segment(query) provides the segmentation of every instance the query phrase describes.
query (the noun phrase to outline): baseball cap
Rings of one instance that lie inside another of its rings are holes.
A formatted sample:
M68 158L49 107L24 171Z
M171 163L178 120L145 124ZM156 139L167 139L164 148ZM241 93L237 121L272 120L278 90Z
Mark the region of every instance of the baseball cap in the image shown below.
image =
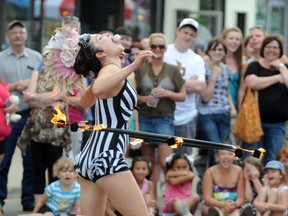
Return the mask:
M181 29L182 28L185 26L191 26L197 33L197 31L199 27L199 23L195 20L191 18L184 18L180 23L178 27L179 28Z
M19 26L23 28L24 26L24 25L21 21L17 20L15 20L13 21L8 24L7 31L11 30L14 26Z
M270 161L265 165L264 170L271 169L275 169L279 170L284 173L285 173L285 169L284 165L280 162L276 160L271 160L273 161Z

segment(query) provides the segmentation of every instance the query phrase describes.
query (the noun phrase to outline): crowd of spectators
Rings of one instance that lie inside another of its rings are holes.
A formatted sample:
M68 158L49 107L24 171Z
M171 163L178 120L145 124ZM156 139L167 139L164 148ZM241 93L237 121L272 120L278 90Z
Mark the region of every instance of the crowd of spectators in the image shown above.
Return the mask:
M221 35L216 36L210 40L205 51L200 57L193 46L196 39L199 23L191 18L184 18L176 29L175 41L168 45L164 33L156 32L141 41L133 41L131 29L124 27L119 27L113 32L106 31L101 33L106 38L112 38L115 33L120 35L119 42L131 54L120 55L122 72L129 71L126 77L121 77L121 83L127 78L135 89L138 96L137 106L139 110L131 111L132 116L128 123L129 129L168 135L236 145L249 150L264 148L266 152L263 159L254 158L248 150L236 165L234 152L226 150L207 150L207 165L203 178L201 195L192 193L192 183L197 172L192 169L194 160L200 150L182 146L174 150L166 143L143 140L140 145L131 144L125 156L132 159L131 172L142 193L149 215L170 214L189 216L196 213L198 205L202 206L201 214L205 216L230 215L287 215L288 204L288 147L287 143L288 99L288 59L284 53L283 42L279 36L266 33L263 29L257 26L251 28L246 38L238 27L224 29ZM53 176L53 167L63 155L69 157L72 162L78 157L76 164L76 171L82 170L78 153L91 155L90 148L84 145L97 145L93 140L97 131L83 140L83 132L79 130L75 134L67 128L61 129L47 123L56 103L69 119L71 124L74 120L80 123L89 115L89 122L95 123L93 117L99 115L92 106L97 101L83 103L83 97L95 84L98 74L91 78L88 71L82 75L88 78L81 78L82 86L71 91L51 85L51 77L45 75L47 48L41 54L24 46L29 34L22 22L16 20L8 25L7 34L10 46L0 53L0 70L1 98L0 167L0 216L3 216L3 208L7 194L7 178L13 154L17 144L22 150L24 172L23 176L21 202L24 211L33 211L37 213L53 192L53 188L45 186L60 179L60 183L70 189L71 184L63 184L67 179L63 172L76 172L68 162L64 163ZM240 110L247 87L259 92L259 109L264 135L256 143L248 144L234 137L231 129ZM107 195L105 215L121 215L121 210L129 212L118 206L115 196ZM164 175L164 207L157 203L159 178L161 171ZM80 35L80 20L76 17L63 19L63 25L68 25ZM7 113L16 111L22 117L20 121L11 123L7 127L7 122L2 120ZM13 105L10 109L5 102L10 95L18 95L20 101L19 106ZM149 50L149 56L143 65L139 63L138 54ZM106 56L101 49L94 54L103 63ZM116 99L119 95L115 92L100 96ZM87 191L89 179L83 180L86 190L85 199L91 192ZM76 195L76 213L80 213L80 203ZM82 202L83 209L93 209ZM119 176L116 171L106 175ZM100 184L106 191L107 183ZM48 170L48 182L46 182L46 170ZM95 177L94 182L101 182ZM5 133L1 133L5 125ZM86 83L92 83L89 88ZM89 43L90 37L85 39ZM127 149L123 143L123 150ZM114 38L113 43L118 43Z

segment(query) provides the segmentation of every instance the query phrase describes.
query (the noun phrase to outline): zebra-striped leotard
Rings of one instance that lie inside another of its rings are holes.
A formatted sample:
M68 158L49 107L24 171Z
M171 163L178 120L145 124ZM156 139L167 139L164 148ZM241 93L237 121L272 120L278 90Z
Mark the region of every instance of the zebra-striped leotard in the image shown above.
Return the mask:
M129 168L128 164L124 157L129 142L128 135L108 132L93 131L83 149L75 158L75 168L79 175L86 179L90 180L94 182L101 177L118 172L128 170ZM110 128L114 128L127 129L127 123L132 113L137 101L137 93L130 83L126 80L124 85L118 95L112 98L102 99L97 98L95 106L95 124L102 124Z

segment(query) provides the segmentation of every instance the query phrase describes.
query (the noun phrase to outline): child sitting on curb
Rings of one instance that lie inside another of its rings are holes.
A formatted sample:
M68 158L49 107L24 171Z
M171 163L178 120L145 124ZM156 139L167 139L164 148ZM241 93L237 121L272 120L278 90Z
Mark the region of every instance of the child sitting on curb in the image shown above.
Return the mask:
M79 215L80 213L80 185L76 181L76 173L73 166L73 160L66 157L62 157L54 164L53 169L54 176L56 176L60 179L54 182L53 182L46 187L44 192L41 198L37 203L34 209L32 214L25 214L25 216L52 215L51 216L55 215L57 216L62 215L66 215L73 216L70 214L74 206L76 207L76 214Z

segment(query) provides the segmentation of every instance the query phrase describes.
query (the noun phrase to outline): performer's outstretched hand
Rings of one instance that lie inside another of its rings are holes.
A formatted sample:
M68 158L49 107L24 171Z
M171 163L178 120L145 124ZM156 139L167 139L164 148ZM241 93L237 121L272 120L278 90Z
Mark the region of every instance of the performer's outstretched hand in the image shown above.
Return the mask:
M134 64L138 67L139 67L144 64L149 57L152 57L157 58L157 55L150 50L144 50L140 51L137 57L133 62L132 64Z

